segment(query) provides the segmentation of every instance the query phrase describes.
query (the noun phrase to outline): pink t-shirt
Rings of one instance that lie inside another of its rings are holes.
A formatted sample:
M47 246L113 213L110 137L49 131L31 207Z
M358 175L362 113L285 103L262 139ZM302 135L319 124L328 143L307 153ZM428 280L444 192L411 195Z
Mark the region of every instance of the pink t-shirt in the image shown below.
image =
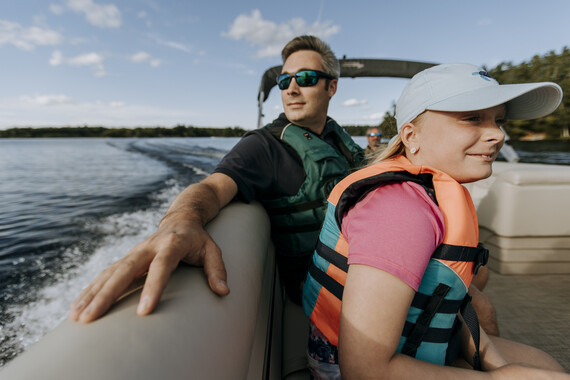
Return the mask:
M429 196L421 185L409 181L382 186L369 193L350 210L343 219L342 232L349 244L348 264L363 264L383 270L397 277L417 291L428 262L435 249L443 242L445 228L442 211Z

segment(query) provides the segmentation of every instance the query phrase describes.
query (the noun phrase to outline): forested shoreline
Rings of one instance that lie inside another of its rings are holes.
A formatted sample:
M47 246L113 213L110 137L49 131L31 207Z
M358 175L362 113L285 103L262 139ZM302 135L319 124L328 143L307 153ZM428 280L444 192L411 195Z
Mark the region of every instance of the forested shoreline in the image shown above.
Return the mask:
M510 121L504 126L512 140L531 139L570 139L569 127L570 123L570 50L567 46L558 54L552 50L543 56L536 55L528 61L515 65L511 62L502 62L493 68L485 68L490 74L502 84L552 81L560 85L564 92L562 103L554 113L538 120L520 121ZM101 126L53 127L38 127L12 128L0 131L0 138L51 138L74 137L238 137L243 135L247 130L240 127L233 127L219 128L178 125L172 128L160 127L110 128ZM384 136L391 137L396 133L395 110L395 103L392 109L386 112L383 120L379 125L384 132ZM363 136L370 125L343 125L352 136Z

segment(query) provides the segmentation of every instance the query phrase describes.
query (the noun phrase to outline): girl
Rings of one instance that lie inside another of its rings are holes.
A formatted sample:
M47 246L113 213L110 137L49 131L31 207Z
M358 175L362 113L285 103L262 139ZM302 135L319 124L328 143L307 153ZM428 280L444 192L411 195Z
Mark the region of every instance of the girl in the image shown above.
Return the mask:
M531 119L551 114L562 101L562 89L554 83L499 85L488 73L468 64L449 64L432 67L414 76L405 88L396 106L398 134L387 149L367 167L352 174L339 183L330 195L327 214L304 288L303 309L311 320L311 336L309 342L309 365L314 378L353 378L502 378L570 378L558 363L547 354L528 346L488 336L480 329L467 290L477 269L486 263L488 251L478 244L478 225L475 209L468 192L461 184L488 178L492 173L492 164L504 143L504 135L500 128L505 119ZM467 371L457 366L491 372Z

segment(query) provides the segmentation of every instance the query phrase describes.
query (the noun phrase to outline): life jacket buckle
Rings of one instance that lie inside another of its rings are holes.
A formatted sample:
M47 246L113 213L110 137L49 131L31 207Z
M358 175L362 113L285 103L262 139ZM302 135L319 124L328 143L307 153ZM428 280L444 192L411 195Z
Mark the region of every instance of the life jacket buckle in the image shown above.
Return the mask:
M477 257L475 261L474 274L477 274L480 267L486 265L488 261L489 257L489 251L483 244L479 243L478 245L479 251L477 255Z

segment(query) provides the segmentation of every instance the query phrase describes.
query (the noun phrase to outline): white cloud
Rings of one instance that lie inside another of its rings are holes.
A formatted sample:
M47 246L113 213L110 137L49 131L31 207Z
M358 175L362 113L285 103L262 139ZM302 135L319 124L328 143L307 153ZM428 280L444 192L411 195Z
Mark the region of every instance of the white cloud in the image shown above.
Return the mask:
M50 4L49 8L52 13L57 15L61 15L64 11L64 7L59 4Z
M346 107L350 107L366 105L368 100L364 99L359 100L355 98L351 98L343 102L341 105Z
M153 58L149 53L142 51L136 53L130 57L130 60L135 63L141 63L148 62L151 67L159 67L163 61L159 60L161 59Z
M150 59L151 58L150 54L140 51L142 52L135 53L135 54L131 56L131 61L138 63L144 62Z
M68 0L66 4L68 7L77 13L83 13L88 21L95 26L103 28L118 28L122 23L122 18L120 10L113 4L99 4L95 3L91 0Z
M51 57L49 61L50 65L55 66L59 66L65 64L70 66L81 67L89 67L94 70L94 75L98 77L105 76L106 72L103 64L104 60L103 56L97 53L92 52L76 56L77 57L65 58L59 50L53 52Z
M27 104L39 106L50 106L70 104L74 103L72 99L64 95L60 94L55 95L44 95L22 96L19 99L20 101Z
M4 20L0 20L0 46L7 44L10 44L22 50L32 50L37 46L44 46L57 45L63 43L63 38L61 34L48 28L38 27L39 26L23 27L17 23Z
M188 53L192 53L193 49L181 43L172 41L168 41L164 40L157 36L152 34L147 35L157 43L161 45L165 46Z
M49 61L49 64L53 66L58 66L62 64L63 62L63 57L62 53L58 50L57 50L53 52L51 57Z
M250 15L244 14L238 15L227 32L222 33L223 36L236 40L244 40L258 48L257 57L265 57L278 56L286 43L296 36L304 34L308 34L315 35L324 39L339 32L340 27L329 22L323 22L318 21L308 26L304 19L300 18L295 18L283 23L277 24L275 22L264 20L259 10L255 8Z

